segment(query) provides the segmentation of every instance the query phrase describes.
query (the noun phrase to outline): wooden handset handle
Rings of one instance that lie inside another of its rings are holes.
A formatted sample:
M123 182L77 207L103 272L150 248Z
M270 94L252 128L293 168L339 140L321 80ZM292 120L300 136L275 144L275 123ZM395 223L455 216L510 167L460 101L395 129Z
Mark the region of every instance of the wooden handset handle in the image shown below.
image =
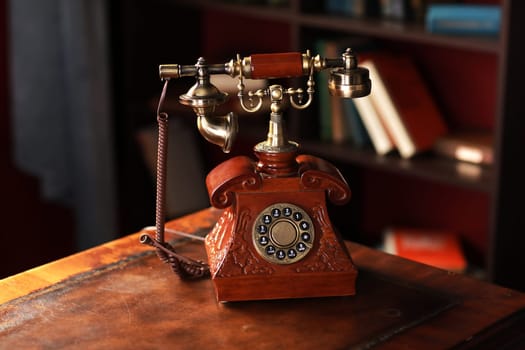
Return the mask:
M254 54L250 56L250 74L249 78L254 79L266 79L275 78L296 77L308 74L308 67L305 68L303 64L303 55L298 52L290 52L288 53Z
M309 56L298 52L289 52L285 53L254 54L248 57L244 57L241 64L241 60L232 60L226 63L218 64L209 64L201 57L196 65L165 64L159 66L159 74L162 79L174 79L201 74L226 74L234 77L242 73L245 78L254 79L265 79L295 77L309 75L311 63Z

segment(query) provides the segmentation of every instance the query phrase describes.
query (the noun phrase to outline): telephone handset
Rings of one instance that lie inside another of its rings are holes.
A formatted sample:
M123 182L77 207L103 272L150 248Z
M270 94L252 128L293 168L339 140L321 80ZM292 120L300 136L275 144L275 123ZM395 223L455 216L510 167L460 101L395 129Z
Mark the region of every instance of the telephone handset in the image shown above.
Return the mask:
M326 198L335 204L345 204L350 198L350 188L338 169L325 160L310 155L298 154L299 144L287 139L284 126L283 111L286 98L293 109L305 109L311 104L314 92L314 73L330 68L328 87L332 95L347 98L355 98L369 95L371 86L368 70L357 66L357 60L351 49L347 49L340 58L325 58L304 53L255 54L242 59L238 57L224 64L209 64L201 57L195 65L160 65L160 77L165 81L158 112L159 132L157 182L157 202L156 239L143 234L140 241L156 247L159 257L170 264L181 278L195 278L211 276L218 301L232 301L354 295L357 271L342 239L333 227L327 211ZM254 146L255 160L246 156L233 157L216 166L207 176L206 185L212 206L224 210L214 228L206 235L205 244L208 263L192 260L178 254L164 239L163 189L166 181L165 158L167 115L161 112L168 80L193 76L197 81L179 100L181 104L192 107L197 116L197 128L207 140L222 147L224 152L230 152L238 129L236 115L213 116L216 106L226 101L227 95L210 83L211 74L225 74L238 78L237 95L241 107L249 113L261 110L263 99L270 98L270 118L267 139ZM245 92L244 79L269 79L308 76L306 91L274 85L255 91Z

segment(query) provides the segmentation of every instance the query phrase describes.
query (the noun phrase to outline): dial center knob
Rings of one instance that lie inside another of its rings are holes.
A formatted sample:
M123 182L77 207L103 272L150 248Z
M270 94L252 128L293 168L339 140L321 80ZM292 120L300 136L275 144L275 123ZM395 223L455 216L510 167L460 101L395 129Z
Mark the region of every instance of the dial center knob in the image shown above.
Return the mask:
M278 245L282 247L287 247L292 245L296 241L298 234L296 227L290 222L286 220L276 222L273 226L271 230L271 237L274 242Z

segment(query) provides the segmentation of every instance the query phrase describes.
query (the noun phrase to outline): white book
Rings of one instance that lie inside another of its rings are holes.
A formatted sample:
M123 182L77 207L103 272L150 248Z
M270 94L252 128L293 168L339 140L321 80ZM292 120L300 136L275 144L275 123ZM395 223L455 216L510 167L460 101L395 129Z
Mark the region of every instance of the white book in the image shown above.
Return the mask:
M369 135L374 148L377 154L384 155L394 150L395 148L387 131L382 123L381 119L369 95L365 97L357 98L353 100L365 127Z
M375 102L375 106L380 109L378 115L392 132L392 136L397 147L400 153L404 158L408 158L416 153L416 147L411 138L406 128L403 124L398 110L394 104L375 65L372 61L366 61L361 63L361 65L369 70L370 77L374 85L374 90L370 97Z

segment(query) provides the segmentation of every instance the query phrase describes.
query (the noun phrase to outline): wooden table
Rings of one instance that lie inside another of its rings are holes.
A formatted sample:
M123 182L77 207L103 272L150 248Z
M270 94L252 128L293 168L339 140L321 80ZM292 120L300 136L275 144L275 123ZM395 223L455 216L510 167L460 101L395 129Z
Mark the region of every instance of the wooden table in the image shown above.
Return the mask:
M503 348L506 343L517 349L525 349L525 295L461 275L450 273L393 256L350 242L348 246L359 271L356 296L283 300L216 303L211 280L182 281L165 265L160 262L152 249L139 243L139 232L0 281L0 349L60 349L64 348L93 349L276 349L444 349ZM206 209L168 223L169 228L193 233L206 232L214 223L219 211ZM179 253L197 258L206 256L202 242L176 239L168 234Z

